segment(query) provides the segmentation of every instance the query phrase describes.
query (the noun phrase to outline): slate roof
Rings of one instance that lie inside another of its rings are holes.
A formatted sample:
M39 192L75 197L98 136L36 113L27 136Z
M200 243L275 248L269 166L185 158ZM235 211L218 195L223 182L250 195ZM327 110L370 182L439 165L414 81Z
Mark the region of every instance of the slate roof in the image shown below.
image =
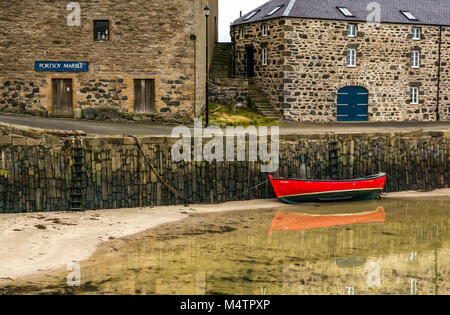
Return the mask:
M352 21L366 21L369 13L366 9L368 4L375 1L381 5L381 23L388 23L416 24L425 25L435 25L450 26L450 0L271 0L256 9L251 11L235 21L231 25L238 25L287 16L288 17ZM336 7L347 7L355 17L345 17ZM409 20L399 11L409 11L419 20L415 21ZM284 6L271 16L267 16L273 9L280 5ZM246 21L245 17L258 10L259 12Z

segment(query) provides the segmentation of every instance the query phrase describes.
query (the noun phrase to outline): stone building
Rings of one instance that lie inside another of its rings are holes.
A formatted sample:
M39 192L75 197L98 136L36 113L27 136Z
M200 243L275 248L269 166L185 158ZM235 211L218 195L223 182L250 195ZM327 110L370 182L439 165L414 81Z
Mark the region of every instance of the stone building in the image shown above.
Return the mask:
M273 106L289 121L327 122L346 121L431 121L450 120L450 0L379 0L375 3L368 0L323 0L319 1L301 0L272 0L235 21L231 28L233 48L233 71L235 77L250 77L265 91Z
M85 0L69 1L25 0L0 1L0 111L23 112L54 116L73 116L75 108L81 108L86 113L92 113L92 109L104 107L127 113L142 113L171 118L186 117L192 118L200 112L205 102L205 51L206 33L204 7L208 4L211 9L210 20L210 60L217 39L218 11L218 0L137 0L133 1L113 0L91 1Z

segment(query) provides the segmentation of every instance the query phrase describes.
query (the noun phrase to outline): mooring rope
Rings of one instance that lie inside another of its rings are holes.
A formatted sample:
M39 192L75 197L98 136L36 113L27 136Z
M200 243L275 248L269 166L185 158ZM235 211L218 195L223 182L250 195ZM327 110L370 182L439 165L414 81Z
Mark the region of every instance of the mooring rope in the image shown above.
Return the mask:
M180 194L178 191L165 181L163 177L159 174L156 167L152 164L144 152L141 144L139 140L136 136L129 135L126 137L130 137L134 139L139 150L144 158L145 162L149 165L151 169L164 186L165 186L179 199L185 201L185 202L190 204L194 203L193 201Z
M267 184L270 181L268 180L265 181L249 189L241 194L237 195L236 198L238 199L239 197L245 195L246 193L248 198L248 194L252 191L258 188L263 185Z
M157 169L151 162L146 155L139 140L136 136L128 135L127 137L133 138L139 150L144 158L145 162L149 165L151 169L164 186L166 186L177 198L186 202L190 204L191 204L195 203L193 201L180 194L177 190L164 180L164 178L159 173ZM248 195L250 192L258 188L263 185L267 184L270 181L268 180L265 181L251 188L236 196L236 199L229 199L226 201L235 201L240 199L238 198L246 194Z

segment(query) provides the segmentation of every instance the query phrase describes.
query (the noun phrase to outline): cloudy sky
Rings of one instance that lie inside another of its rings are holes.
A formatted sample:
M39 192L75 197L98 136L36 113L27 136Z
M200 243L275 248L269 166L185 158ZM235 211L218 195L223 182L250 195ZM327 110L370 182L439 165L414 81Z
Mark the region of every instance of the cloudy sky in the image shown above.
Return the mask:
M239 14L242 9L243 14L247 13L268 1L269 0L219 0L219 42L229 42L230 38L229 33L230 23L239 18Z

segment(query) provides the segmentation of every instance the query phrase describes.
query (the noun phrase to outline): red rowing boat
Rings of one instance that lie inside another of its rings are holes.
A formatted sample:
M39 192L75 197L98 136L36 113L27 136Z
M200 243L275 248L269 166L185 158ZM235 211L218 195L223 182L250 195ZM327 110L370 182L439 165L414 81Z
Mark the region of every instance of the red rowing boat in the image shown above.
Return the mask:
M305 202L330 201L368 200L376 199L384 189L386 181L386 174L383 173L359 179L334 181L326 180L313 180L281 179L274 179L272 175L268 175L276 195L282 201L291 204Z
M379 207L376 211L354 214L332 215L320 215L298 214L278 212L273 220L269 235L271 235L275 231L301 231L331 227L368 223L384 223L386 220L386 215L383 207Z

